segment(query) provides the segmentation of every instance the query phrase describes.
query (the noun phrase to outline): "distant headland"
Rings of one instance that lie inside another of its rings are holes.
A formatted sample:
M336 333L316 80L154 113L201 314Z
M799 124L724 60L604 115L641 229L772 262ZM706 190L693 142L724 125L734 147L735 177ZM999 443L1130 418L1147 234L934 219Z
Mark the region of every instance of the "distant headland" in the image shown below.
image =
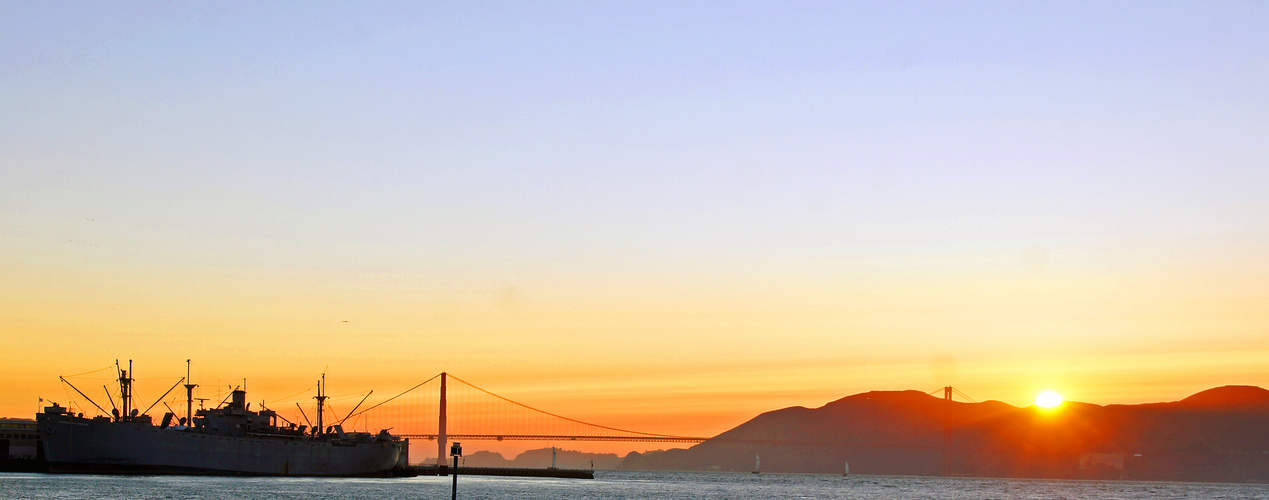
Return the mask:
M759 454L764 472L840 473L848 461L852 473L871 474L1243 482L1269 482L1269 390L1253 386L1224 386L1200 392L1175 402L1129 405L1098 405L1068 401L1057 408L1017 407L997 401L970 403L945 400L919 391L874 391L845 397L815 409L792 407L765 413L691 448L629 454L619 468L645 470L749 471Z

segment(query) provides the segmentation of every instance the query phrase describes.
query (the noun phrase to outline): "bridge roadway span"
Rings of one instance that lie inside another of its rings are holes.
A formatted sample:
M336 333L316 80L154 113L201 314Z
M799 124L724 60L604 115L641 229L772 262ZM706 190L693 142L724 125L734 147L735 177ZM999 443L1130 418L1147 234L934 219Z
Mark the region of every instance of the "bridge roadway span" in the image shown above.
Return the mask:
M875 448L937 450L942 449L942 445L932 444L916 444L882 443L854 441L771 440L767 439L715 438L675 436L580 436L566 435L448 434L447 439L455 440L460 439L472 441L486 440L491 441L517 440L530 441L587 441L700 443L708 440L716 443L788 446L817 446L855 448ZM438 439L437 434L403 434L399 436L414 439L426 439L430 441Z
M656 442L697 443L703 442L710 438L698 437L666 436L585 436L563 435L526 435L504 434L446 434L446 440L494 441L515 440L542 441L597 441L620 442ZM436 434L401 434L400 436L405 438L435 440L440 437Z

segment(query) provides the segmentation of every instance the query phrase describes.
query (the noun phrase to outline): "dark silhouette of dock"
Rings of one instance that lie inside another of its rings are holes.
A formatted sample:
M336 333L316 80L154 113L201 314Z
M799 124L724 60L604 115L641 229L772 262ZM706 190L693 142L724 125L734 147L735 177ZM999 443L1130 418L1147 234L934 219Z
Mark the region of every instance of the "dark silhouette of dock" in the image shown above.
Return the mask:
M469 475L526 477L541 477L575 479L595 479L593 470L548 468L514 468L492 467L465 467L461 466L457 468L458 476ZM452 467L444 465L419 465L411 467L418 475L429 476L448 476Z

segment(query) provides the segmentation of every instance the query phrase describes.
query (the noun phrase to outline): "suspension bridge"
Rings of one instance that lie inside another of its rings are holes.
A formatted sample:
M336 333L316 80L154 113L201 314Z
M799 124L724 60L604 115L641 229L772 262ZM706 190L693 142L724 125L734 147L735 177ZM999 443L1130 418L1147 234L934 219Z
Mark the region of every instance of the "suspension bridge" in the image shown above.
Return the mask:
M416 440L421 439L437 442L437 457L444 460L449 440L478 441L577 441L695 443L706 441L707 437L669 435L630 430L581 421L536 408L504 397L450 374L443 372L381 402L360 410L354 408L344 420L360 427L392 427L392 434Z

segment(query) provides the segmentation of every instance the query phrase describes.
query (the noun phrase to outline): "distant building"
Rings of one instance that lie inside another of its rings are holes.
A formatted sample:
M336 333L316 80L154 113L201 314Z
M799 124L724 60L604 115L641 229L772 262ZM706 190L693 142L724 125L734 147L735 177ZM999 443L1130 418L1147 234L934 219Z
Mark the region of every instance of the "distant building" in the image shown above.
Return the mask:
M43 472L47 470L41 440L38 433L37 423L31 419L0 418L0 472Z
M34 460L39 458L40 442L36 422L30 419L0 418L0 458L15 460Z

